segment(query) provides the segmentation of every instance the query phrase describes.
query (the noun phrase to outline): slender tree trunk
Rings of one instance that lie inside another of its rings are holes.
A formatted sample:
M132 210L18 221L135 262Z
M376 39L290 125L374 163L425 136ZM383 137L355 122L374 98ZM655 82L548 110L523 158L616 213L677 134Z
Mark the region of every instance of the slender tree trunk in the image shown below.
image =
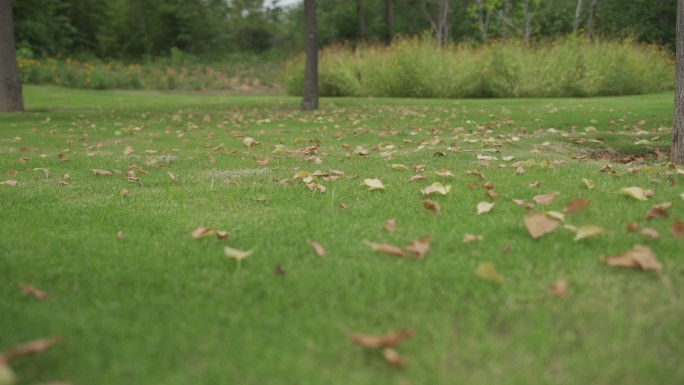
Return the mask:
M356 7L358 22L358 41L363 42L366 37L366 28L364 10L364 0L356 0Z
M485 14L485 8L483 4L483 0L476 0L476 3L478 15L479 27L482 41L486 43L488 36L488 30L490 18L490 10L488 7Z
M385 41L387 45L391 45L393 38L394 33L393 28L393 5L392 0L384 0L384 6L385 4L384 10L385 32L386 33L385 37Z
M24 111L21 80L16 58L15 38L14 36L11 0L0 0L0 112L20 112Z
M448 29L448 10L449 0L440 0L440 6L437 27L437 36L438 44L445 47L448 43L449 38Z
M529 6L530 0L524 0L523 6L524 20L524 29L523 38L526 43L530 41L529 40L531 33L531 18Z
M586 36L589 40L593 40L594 36L594 32L596 12L597 7L599 0L590 0L589 5L587 21L586 30Z
M578 0L575 12L575 14L573 22L573 33L575 33L578 31L581 20L581 18L582 4L583 0Z
M318 51L316 25L316 0L304 0L305 36L306 57L305 62L305 82L303 99L301 103L301 110L305 111L318 109L319 100L318 87Z
M684 165L684 0L678 0L677 5L676 40L676 77L675 100L671 160L673 164Z

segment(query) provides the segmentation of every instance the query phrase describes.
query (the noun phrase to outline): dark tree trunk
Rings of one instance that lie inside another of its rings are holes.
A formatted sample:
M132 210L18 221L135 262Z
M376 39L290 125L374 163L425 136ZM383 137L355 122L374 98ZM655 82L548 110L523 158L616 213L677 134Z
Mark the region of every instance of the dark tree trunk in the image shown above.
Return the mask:
M306 51L305 68L305 79L303 99L301 103L301 110L305 111L318 109L319 100L317 76L318 74L318 51L316 25L316 0L304 0L305 36L305 47Z
M671 160L673 164L684 165L684 0L678 0L677 5L676 40L676 75L675 100Z
M17 63L16 56L11 0L0 0L0 112L19 112L24 111L21 80Z
M392 0L384 0L384 6L385 4L384 10L385 32L385 41L387 45L391 45L393 38L394 33L393 28L393 5Z
M356 7L358 22L358 41L361 42L365 40L366 34L366 28L364 10L364 0L356 0Z

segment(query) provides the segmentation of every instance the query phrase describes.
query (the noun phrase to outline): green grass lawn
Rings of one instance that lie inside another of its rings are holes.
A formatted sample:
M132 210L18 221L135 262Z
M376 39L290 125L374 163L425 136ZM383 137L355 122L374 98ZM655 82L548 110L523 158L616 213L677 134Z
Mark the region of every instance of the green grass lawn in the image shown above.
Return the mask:
M0 351L37 338L59 335L65 340L44 354L11 361L20 385L64 380L74 384L396 384L684 384L684 251L684 239L669 234L675 219L684 220L684 177L655 154L669 148L673 94L583 99L445 100L374 99L322 99L320 112L298 112L299 99L290 97L138 92L90 92L47 87L25 87L27 113L0 115L0 182L15 180L17 185L0 185ZM414 327L416 334L396 348L409 365L401 370L386 364L380 352L352 344L348 333L378 334ZM593 200L585 210L567 216L554 232L533 240L522 221L529 214L561 210L572 197ZM609 267L601 257L621 254L637 244L649 246L663 266L659 273ZM364 241L404 246L427 235L432 249L421 259L376 253ZM294 177L297 171L345 172L336 181L315 178L327 191L314 193ZM448 195L428 197L442 206L439 216L425 209L420 190L436 181L453 186ZM555 202L525 210L511 200L558 192ZM593 225L604 227L609 233L577 241L568 226ZM229 239L191 238L191 232L202 225L230 232ZM482 185L489 180L498 194L493 211L477 216L477 202L491 201ZM654 191L650 201L638 201L618 192L631 185ZM503 283L482 279L474 271L489 261L504 278ZM224 256L224 246L254 251L237 269L235 260ZM667 218L644 219L649 207L671 201ZM44 301L22 293L18 284L30 284L50 294ZM653 238L625 229L630 222L655 229L661 236ZM567 295L559 299L548 287L561 278L567 282ZM380 178L386 189L369 192L363 180ZM416 165L424 165L425 181L408 182ZM323 244L328 255L319 258L306 239ZM463 243L466 232L483 236L481 242ZM382 225L393 217L397 228L390 233ZM112 176L96 176L90 169L110 170ZM261 143L250 148L243 143L247 136ZM452 172L451 178L435 175L440 168ZM319 145L309 156L297 150ZM596 183L590 191L582 181L583 177ZM522 161L523 175L510 165ZM614 173L597 171L610 163ZM498 160L478 161L478 153Z

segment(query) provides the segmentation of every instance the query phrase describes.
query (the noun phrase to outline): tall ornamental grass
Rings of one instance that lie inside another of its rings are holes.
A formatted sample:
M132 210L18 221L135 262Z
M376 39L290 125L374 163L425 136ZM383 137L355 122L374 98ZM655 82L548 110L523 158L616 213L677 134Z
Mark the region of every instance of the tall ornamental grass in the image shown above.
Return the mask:
M389 47L373 45L363 46L354 50L344 45L331 46L320 52L319 75L319 87L321 96L358 96L440 98L531 97L574 97L642 94L674 89L674 59L670 52L658 46L638 44L632 41L588 41L580 37L570 36L551 42L536 43L527 45L519 41L497 41L482 46L460 45L439 49L434 40L426 37L404 38ZM286 65L284 83L289 94L301 95L303 88L303 56L292 58Z
M18 62L23 82L27 84L51 84L73 88L96 89L143 89L166 90L205 90L262 91L278 87L278 79L281 69L281 62L246 60L242 62L235 60L223 63L202 63L197 60L189 61L157 60L140 64L126 64L117 62L83 61L62 57L39 59L19 57Z

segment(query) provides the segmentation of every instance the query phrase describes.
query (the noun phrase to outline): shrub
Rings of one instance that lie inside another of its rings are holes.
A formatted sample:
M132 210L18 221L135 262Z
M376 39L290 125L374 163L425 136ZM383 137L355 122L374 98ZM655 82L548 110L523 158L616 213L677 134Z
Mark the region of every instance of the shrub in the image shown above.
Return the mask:
M582 97L587 96L641 94L673 89L674 65L672 54L663 48L638 44L628 40L590 42L579 36L570 36L551 42L543 42L527 45L519 41L497 41L481 46L457 46L440 49L432 38L424 36L402 39L389 47L373 45L360 46L354 52L348 46L336 45L322 50L319 72L319 92L323 96L434 97L450 98L461 97ZM286 65L284 80L286 90L293 95L301 95L303 88L303 56L292 58Z

